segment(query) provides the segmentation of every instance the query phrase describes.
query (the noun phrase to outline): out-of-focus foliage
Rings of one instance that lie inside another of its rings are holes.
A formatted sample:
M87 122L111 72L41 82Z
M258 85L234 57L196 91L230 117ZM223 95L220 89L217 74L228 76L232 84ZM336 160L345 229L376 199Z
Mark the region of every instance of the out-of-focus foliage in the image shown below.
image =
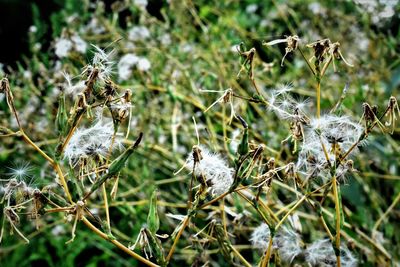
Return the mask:
M223 93L203 92L207 90L222 91L231 88L239 95L250 97L256 93L245 73L236 78L241 66L237 46L241 42L256 49L254 77L263 95L282 84L290 83L298 100L310 98L309 105L315 107L315 82L299 53L288 54L283 67L279 65L286 45L263 46L262 43L296 34L304 45L325 37L340 42L343 56L355 66L350 68L341 61L336 63L337 73L330 66L322 82L322 112L326 113L339 99L346 85L348 89L340 112L358 119L362 116L362 104L366 102L384 109L390 96L400 97L400 56L399 6L385 1L341 1L155 1L118 1L106 6L102 1L61 1L65 8L51 16L52 25L42 25L39 10L33 7L36 19L28 34L32 55L24 58L8 77L25 132L51 155L58 141L54 123L57 112L59 88L66 83L65 73L69 73L73 85L96 49L91 44L105 49L115 63L112 76L121 90L131 88L133 105L130 123L130 141L143 131L143 142L122 173L117 197L111 204L110 215L115 236L123 242L133 244L148 219L151 196L156 187L160 234L171 234L179 222L166 214L186 214L187 190L191 177L186 170L173 175L184 163L188 154L197 142L192 116L196 117L201 144L221 153L232 164L243 126L236 118L229 125L230 106L219 103L204 113ZM399 133L398 125L391 137L374 131L354 161L357 172L348 177L346 184L341 186L345 219L353 227L345 228L347 244L362 266L376 266L387 262L384 255L362 237L361 232L383 247L398 264L400 258L399 205L395 207L386 220L372 233L374 225L400 192ZM111 245L99 239L78 223L76 240L70 244L64 244L70 237L71 225L60 216L45 215L41 219L41 228L35 232L33 220L21 218L21 229L31 241L27 246L15 235L5 232L0 248L1 266L29 266L36 264L71 266L82 265L88 266L107 265L118 266L139 265ZM294 159L292 143L281 144L288 135L290 125L262 106L235 98L233 102L235 112L249 124L249 141L266 144L266 155L288 162ZM54 182L54 174L44 160L17 138L1 138L0 150L1 179L8 179L9 169L29 161L32 170L27 179L38 188ZM256 263L262 254L252 248L249 239L252 232L261 222L259 215L234 194L225 201L235 210L226 215L231 241L250 262ZM206 226L206 212L201 211L175 253L171 266L187 266L196 260L202 263L200 245L190 236ZM311 208L304 204L296 214L300 217L304 241L308 243L323 237L324 230ZM271 208L276 211L297 199L294 193L274 184L268 198L277 200ZM7 107L6 101L0 95L0 124L17 130L17 125ZM226 266L224 258L216 251L218 243L212 243L208 249L207 259L211 266ZM67 111L73 104L76 91L72 90L67 94ZM53 30L53 40L43 40L44 33L50 26ZM310 49L303 51L308 60L313 54ZM217 205L212 216L221 217ZM334 210L333 200L328 199L329 209ZM93 212L103 214L99 204ZM241 221L233 221L239 215L244 216ZM126 132L127 123L120 127ZM166 240L164 246L172 243Z

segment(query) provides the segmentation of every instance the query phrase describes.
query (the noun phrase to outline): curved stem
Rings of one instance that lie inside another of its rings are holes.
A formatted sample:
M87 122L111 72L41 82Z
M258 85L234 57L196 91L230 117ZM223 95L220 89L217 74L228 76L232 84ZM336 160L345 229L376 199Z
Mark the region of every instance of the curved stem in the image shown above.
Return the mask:
M307 194L302 197L302 198L298 200L294 206L288 211L278 223L275 228L275 230L277 230L287 218L304 200L308 197L308 194Z
M252 83L252 84L256 91L259 96L260 94L260 92L256 83L254 79L254 78L251 79Z
M306 58L301 48L300 47L299 45L298 49L302 57L307 64L308 67L311 72L312 72L313 76L315 76L315 73L309 62Z
M331 232L322 214L319 217L325 230L327 233L331 241L335 240L334 239L334 237Z
M232 193L228 191L224 193L215 198L199 207L198 209L202 209L214 203L223 198L229 194Z
M239 252L234 246L230 246L230 247L234 253L239 259L246 267L252 267L252 266Z
M186 216L178 233L170 250L166 258L166 262L169 262L175 250L177 244L180 238L180 237L188 224L189 224L190 218L189 216Z
M261 211L254 203L254 202L247 198L244 194L239 191L235 192L250 204L250 205L254 207L259 214L267 225L270 226L271 224L271 223L267 218Z
M69 191L65 178L62 172L58 163L51 158L33 142L25 133L21 128L20 132L24 141L34 148L37 151L51 164L58 175L67 197L70 203L73 203L72 198Z
M296 203L284 216L278 223L275 228L275 230L279 230L278 229L290 214L305 200L311 195L330 185L331 183L329 182L312 191L306 194L302 195L301 199L299 199ZM294 191L297 193L299 192ZM280 185L280 182L279 183Z
M22 129L21 128L20 133L25 142L29 144L31 146L45 158L50 164L54 165L54 160L51 158L42 150L28 137Z
M77 122L76 125L72 127L68 133L66 138L63 143L61 148L60 155L62 154L69 142L78 126L79 123L82 117L83 113L77 118Z
M379 219L378 219L373 228L373 231L375 231L377 230L379 226L382 222L393 209L398 203L400 200L400 192L396 197L392 204L389 207Z
M108 235L104 233L94 226L87 218L83 217L82 220L85 225L91 230L99 236L104 239L112 243L117 247L137 260L147 265L148 266L155 267L159 267L159 265L155 264L136 253L128 248L124 245L118 241L114 239L110 239Z

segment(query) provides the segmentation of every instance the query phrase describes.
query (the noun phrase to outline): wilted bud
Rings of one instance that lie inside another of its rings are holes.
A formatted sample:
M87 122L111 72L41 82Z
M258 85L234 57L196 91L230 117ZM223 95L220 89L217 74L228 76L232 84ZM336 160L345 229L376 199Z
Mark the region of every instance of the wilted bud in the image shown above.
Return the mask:
M151 197L149 215L148 213L147 222L148 226L151 233L155 235L158 230L160 225L157 208L157 190L154 190Z
M194 165L200 162L203 158L203 157L201 153L202 151L199 146L195 145L192 149L192 153L193 157Z
M68 116L65 107L65 96L64 92L61 92L58 103L59 103L56 119L56 127L59 133L60 134L64 133L64 129L65 130L68 123Z
M0 82L0 93L6 93L9 89L9 82L7 78L3 78Z
M253 73L254 61L254 57L256 53L256 49L254 48L249 49L251 50L246 51L246 48L243 42L239 46L239 47L238 51L241 57L240 60L241 68L238 74L237 73L237 77L239 77L242 71L247 71L247 73L250 79L252 79L254 78Z
M269 46L281 43L286 43L287 45L285 49L285 54L282 59L281 62L281 66L283 66L284 59L285 59L287 55L297 49L300 41L300 38L296 35L292 35L294 36L287 36L287 37L283 39L279 39L268 42L267 43L263 43L263 45Z
M238 116L237 116L241 123L244 128L244 131L242 139L240 144L238 147L238 154L242 156L247 154L249 150L248 139L248 126L247 124L242 117Z
M309 44L306 46L314 49L314 57L316 58L317 62L321 62L324 61L326 54L327 54L331 44L331 41L328 39L323 39Z
M108 175L114 176L115 175L119 172L121 171L128 159L132 154L138 146L141 141L143 134L144 133L140 133L138 138L134 144L129 147L119 156L111 163L109 168L108 171Z
M127 89L124 94L123 99L124 97L125 102L131 102L132 92L130 89Z
M271 170L275 168L275 159L276 158L272 157L268 160L267 164L268 170Z

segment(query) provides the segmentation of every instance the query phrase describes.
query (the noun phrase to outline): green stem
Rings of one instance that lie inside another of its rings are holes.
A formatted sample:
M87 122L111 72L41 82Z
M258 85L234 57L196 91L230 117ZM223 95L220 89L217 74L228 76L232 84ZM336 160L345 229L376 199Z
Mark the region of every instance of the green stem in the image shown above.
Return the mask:
M316 91L317 97L317 117L319 120L320 116L320 112L321 114L320 110L321 102L320 82L318 79Z
M266 254L261 264L261 267L264 267L269 266L269 263L272 252L273 239L273 235L271 233L269 240L268 246L266 252Z
M337 252L336 251L337 262L337 266L339 267L341 266L340 253L340 240L341 238L340 233L341 229L340 220L341 222L340 202L337 185L337 179L335 174L332 179L332 185L334 197L335 204L336 220L336 230L335 245Z

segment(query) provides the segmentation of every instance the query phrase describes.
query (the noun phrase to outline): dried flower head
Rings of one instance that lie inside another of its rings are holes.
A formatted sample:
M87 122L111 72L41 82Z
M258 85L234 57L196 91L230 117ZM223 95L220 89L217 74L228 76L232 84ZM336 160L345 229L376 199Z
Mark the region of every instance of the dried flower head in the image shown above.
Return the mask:
M273 249L277 250L282 260L286 262L293 262L294 258L302 253L301 239L299 234L292 230L285 227L281 227L273 238ZM270 237L270 231L268 226L264 223L263 223L255 229L252 234L250 240L252 243L253 247L257 248L263 251L267 250Z
M109 51L111 52L106 53L105 50L104 50L97 46L92 44L92 46L94 49L94 56L92 60L92 64L87 65L82 71L82 75L85 75L89 77L93 72L95 70L97 70L98 74L97 75L100 80L100 81L104 81L109 80L111 75L113 72L113 67L114 63L111 59L113 55L114 51L114 50Z
M66 158L69 160L70 164L74 164L78 160L82 158L86 158L92 156L106 156L112 144L112 138L114 134L114 128L112 122L104 123L99 119L96 124L89 128L80 128L75 131L68 144L65 149L64 156ZM120 144L118 138L115 138L115 142L112 148L118 147Z
M187 159L185 167L192 172L194 167L194 173L197 176L202 176L206 179L206 183L210 185L211 195L216 196L221 195L229 190L233 182L233 176L234 170L228 166L228 164L217 154L209 152L208 149L203 146L199 146L201 158L196 159L192 152ZM196 161L196 165L194 165Z
M285 59L287 55L297 49L300 41L300 38L296 35L292 35L294 36L287 36L287 37L283 39L280 39L274 40L263 44L269 46L281 43L286 43L287 45L285 49L285 54L282 59L281 62L281 66L283 66L284 59Z
M321 176L323 178L330 176L323 170L327 170L330 164L332 164L342 157L354 144L358 142L360 137L363 132L363 127L359 123L351 121L349 117L345 116L325 115L318 118L311 119L310 124L305 128L302 148L297 165L297 168L305 168L307 175L311 175L313 177ZM356 153L357 149L352 149L348 156Z
M330 240L328 239L321 239L323 240L318 240L312 243L306 250L305 254L306 260L310 265L315 266L328 267L332 266L336 266L336 258L335 253ZM341 248L341 266L348 267L354 267L358 265L357 260L348 249L346 246L342 245Z
M323 40L318 40L312 43L308 44L306 46L314 49L314 55L310 60L314 58L320 63L324 61L331 45L331 41L328 39L321 39Z

